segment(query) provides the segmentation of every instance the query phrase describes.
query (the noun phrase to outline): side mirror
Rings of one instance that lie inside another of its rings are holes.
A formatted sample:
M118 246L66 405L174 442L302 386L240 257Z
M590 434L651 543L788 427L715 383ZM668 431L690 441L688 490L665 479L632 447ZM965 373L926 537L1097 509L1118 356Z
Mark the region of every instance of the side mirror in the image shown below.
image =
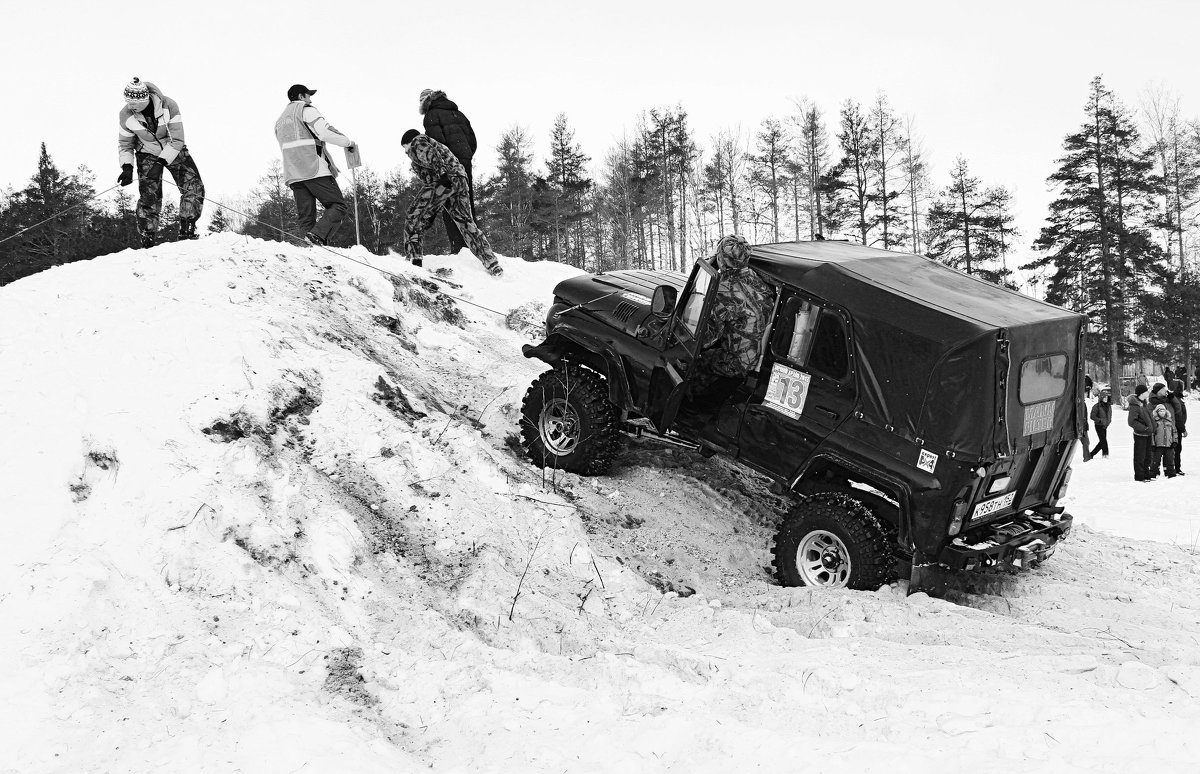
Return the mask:
M652 297L651 306L651 314L659 318L667 318L673 313L678 299L678 292L675 287L666 285L656 287Z

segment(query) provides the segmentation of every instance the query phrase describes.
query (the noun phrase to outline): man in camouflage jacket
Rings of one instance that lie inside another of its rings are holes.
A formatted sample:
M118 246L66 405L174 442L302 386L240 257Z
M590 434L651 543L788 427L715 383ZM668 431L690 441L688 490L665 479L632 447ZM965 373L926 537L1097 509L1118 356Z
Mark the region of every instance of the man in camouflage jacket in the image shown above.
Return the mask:
M411 128L403 135L401 143L410 159L413 172L423 184L408 209L404 229L403 255L416 265L421 263L421 243L424 232L431 226L438 213L443 210L448 214L462 235L466 245L492 275L499 276L503 271L486 238L475 223L471 215L466 174L463 166L447 147Z
M701 337L703 352L699 361L703 369L719 376L742 379L757 365L761 352L762 342L774 300L774 290L749 267L749 246L742 236L728 235L719 241L712 258L719 272L719 286L705 335Z

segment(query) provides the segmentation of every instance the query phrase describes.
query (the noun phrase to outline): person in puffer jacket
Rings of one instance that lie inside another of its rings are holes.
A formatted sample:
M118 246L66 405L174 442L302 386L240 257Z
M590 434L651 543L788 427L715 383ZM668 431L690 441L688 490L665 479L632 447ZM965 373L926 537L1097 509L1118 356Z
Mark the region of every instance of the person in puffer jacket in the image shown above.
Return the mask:
M158 240L159 221L162 199L162 172L164 168L171 172L180 194L179 217L179 239L197 239L196 223L202 212L205 190L198 168L185 143L184 128L178 104L153 84L134 77L124 90L125 105L119 113L118 152L122 171L117 182L123 186L131 184L136 163L139 182L139 199L136 211L137 224L143 247L153 246Z
M1134 476L1136 481L1150 481L1151 437L1154 429L1153 421L1148 408L1144 401L1144 397L1148 390L1147 386L1139 384L1127 400L1127 423L1133 431L1133 458Z
M401 143L411 162L413 173L423 183L406 212L402 249L391 248L392 253L400 253L415 265L422 265L421 243L424 232L429 228L440 211L446 211L460 231L469 249L493 276L502 275L503 271L488 241L471 217L466 176L463 166L447 147L411 128L403 134Z
M1172 478L1177 475L1174 471L1174 445L1178 437L1175 427L1174 414L1166 405L1159 403L1154 406L1151 413L1153 422L1151 469L1151 480L1159 475L1160 462L1167 478Z
M440 90L426 89L420 93L419 107L426 135L448 147L462 165L466 174L468 197L471 216L475 219L472 173L472 160L477 148L477 141L469 119L459 109L456 103L448 99L446 93ZM442 220L450 245L451 252L456 253L466 246L464 239L447 211L442 211Z

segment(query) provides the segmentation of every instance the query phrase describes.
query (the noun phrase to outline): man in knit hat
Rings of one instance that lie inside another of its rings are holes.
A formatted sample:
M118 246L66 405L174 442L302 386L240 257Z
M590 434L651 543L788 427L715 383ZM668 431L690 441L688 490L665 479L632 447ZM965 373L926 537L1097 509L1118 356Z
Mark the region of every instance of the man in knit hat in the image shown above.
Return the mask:
M413 172L422 184L406 212L402 250L395 247L391 248L392 252L401 253L415 265L421 265L422 258L421 245L423 234L431 225L439 212L445 211L460 231L468 248L493 276L500 276L503 271L486 238L471 217L466 174L463 166L447 147L411 128L402 135L401 144L410 159Z
M426 135L448 147L465 169L470 215L475 218L472 175L472 159L477 147L477 141L469 119L458 109L458 105L449 99L443 90L424 89L420 94L419 107ZM442 221L453 253L459 252L466 244L448 212L442 211Z
M327 150L328 144L349 148L354 148L354 142L336 130L311 103L316 90L296 83L287 92L289 103L275 125L275 132L282 151L284 179L293 192L297 210L297 230L292 236L298 241L303 239L314 245L326 245L335 233L346 212L345 198L335 180L338 170ZM318 200L325 209L319 223L316 217Z
M1145 396L1148 391L1147 385L1138 384L1133 394L1127 400L1127 423L1133 431L1133 458L1134 476L1136 481L1150 481L1151 442L1154 426L1148 407L1145 402Z
M143 248L153 246L158 240L159 220L162 198L162 172L164 168L170 171L180 194L178 235L180 239L197 239L196 223L202 212L205 191L199 171L185 143L184 129L179 106L174 100L164 95L154 84L135 77L125 88L123 93L125 104L119 113L118 151L122 171L117 181L123 186L132 184L135 163L138 171L139 193L136 217Z

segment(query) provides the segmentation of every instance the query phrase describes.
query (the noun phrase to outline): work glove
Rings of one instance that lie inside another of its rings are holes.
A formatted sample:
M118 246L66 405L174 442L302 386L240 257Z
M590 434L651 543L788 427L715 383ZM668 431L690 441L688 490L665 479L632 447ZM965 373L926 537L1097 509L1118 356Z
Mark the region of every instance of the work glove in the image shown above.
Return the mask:
M118 179L118 184L122 186L130 185L133 181L133 166L130 164L123 164L121 173Z
M160 156L155 158L153 164L165 168L167 167L169 162L163 157Z

